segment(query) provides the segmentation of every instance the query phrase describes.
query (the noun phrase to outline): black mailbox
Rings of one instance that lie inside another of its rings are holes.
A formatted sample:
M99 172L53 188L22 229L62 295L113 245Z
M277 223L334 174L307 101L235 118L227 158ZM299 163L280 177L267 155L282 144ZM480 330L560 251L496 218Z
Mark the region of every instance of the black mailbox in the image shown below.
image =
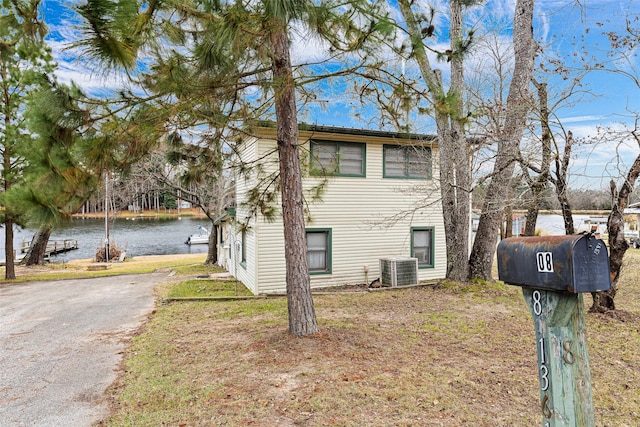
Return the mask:
M609 290L611 286L611 281L607 250L605 243L591 234L552 236L517 237L504 239L499 244L497 250L498 269L499 279L508 284L532 288L579 293Z

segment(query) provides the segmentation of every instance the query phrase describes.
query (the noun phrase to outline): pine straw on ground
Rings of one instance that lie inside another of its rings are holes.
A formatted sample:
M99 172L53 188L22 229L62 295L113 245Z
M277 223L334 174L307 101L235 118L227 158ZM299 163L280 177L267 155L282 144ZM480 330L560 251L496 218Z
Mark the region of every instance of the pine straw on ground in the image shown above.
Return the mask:
M313 297L321 333L303 338L288 335L286 298L239 301L177 303L161 306L128 351L119 381L111 390L114 401L114 415L100 425L167 426L540 426L539 390L533 322L518 288L501 285L483 287L450 286L446 288L421 287L397 291L323 294ZM640 286L637 279L623 285L617 297L622 316L588 315L587 324L596 422L597 426L631 426L640 425Z

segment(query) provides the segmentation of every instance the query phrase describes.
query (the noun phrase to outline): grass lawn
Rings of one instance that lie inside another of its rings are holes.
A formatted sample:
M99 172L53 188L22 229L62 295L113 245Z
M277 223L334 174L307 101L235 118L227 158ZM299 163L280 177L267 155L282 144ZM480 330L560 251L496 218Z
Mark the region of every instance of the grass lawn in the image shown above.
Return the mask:
M489 286L448 284L437 288L427 287L381 292L337 292L313 297L321 332L311 337L297 338L288 335L286 298L184 302L161 305L127 352L120 377L110 391L114 415L100 424L112 426L205 426L216 425L239 426L330 426L525 426L540 425L539 390L533 321L525 306L520 289L496 283ZM587 325L596 426L637 426L640 420L640 250L629 250L616 302L619 310L612 315L588 314ZM203 277L221 270L202 265L204 254L174 256L138 257L97 272L87 272L90 260L18 270L18 281L55 279L94 275L143 273L159 270L176 272L172 279L158 287L159 304L163 298L248 296L248 291L233 281L208 280ZM585 304L590 305L590 296L585 294Z
M194 301L160 305L142 333L134 338L123 363L121 375L110 391L113 402L113 416L100 424L114 426L541 426L536 349L533 321L525 305L520 288L497 284L465 287L454 284L377 292L337 292L313 297L321 333L301 339L288 334L286 298L227 301ZM596 422L598 426L640 426L640 250L628 250L627 263L616 299L619 310L615 315L587 314L587 327ZM191 279L162 284L159 297L184 296L247 295L233 283ZM197 274L199 267L185 267L181 275ZM585 294L585 303L590 306L591 298Z

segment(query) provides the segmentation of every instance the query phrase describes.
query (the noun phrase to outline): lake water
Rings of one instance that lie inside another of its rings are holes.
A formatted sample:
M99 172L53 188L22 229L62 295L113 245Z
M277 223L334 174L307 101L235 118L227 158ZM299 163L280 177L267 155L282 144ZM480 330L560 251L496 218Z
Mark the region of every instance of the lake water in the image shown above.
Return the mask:
M148 255L183 254L194 253L206 253L209 245L197 245L189 246L184 243L190 235L198 232L198 225L210 229L210 222L206 219L183 218L177 219L139 218L133 219L115 219L110 221L110 241L119 248L126 250L128 257ZM57 256L51 260L61 262L75 259L85 259L94 258L97 249L104 245L105 235L105 219L75 219L71 222L52 231L51 240L73 239L78 241L79 248ZM30 242L34 234L34 230L16 228L14 236L14 246L19 254L23 239ZM4 260L4 231L2 234L0 252L0 259Z
M564 235L565 233L563 217L560 215L547 214L543 215L539 215L537 220L536 229L540 229L543 235ZM597 217L597 215L573 215L574 226L578 231L582 231L583 227L586 230L585 220L590 218Z

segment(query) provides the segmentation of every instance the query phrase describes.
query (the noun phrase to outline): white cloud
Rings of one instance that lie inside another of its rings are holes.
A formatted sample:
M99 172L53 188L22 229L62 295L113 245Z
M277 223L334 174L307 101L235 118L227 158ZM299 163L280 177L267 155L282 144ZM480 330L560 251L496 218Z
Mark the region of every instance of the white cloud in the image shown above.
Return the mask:
M601 122L604 118L603 116L591 115L589 116L585 116L565 117L560 119L560 122L564 124L571 123L593 122L596 121Z

